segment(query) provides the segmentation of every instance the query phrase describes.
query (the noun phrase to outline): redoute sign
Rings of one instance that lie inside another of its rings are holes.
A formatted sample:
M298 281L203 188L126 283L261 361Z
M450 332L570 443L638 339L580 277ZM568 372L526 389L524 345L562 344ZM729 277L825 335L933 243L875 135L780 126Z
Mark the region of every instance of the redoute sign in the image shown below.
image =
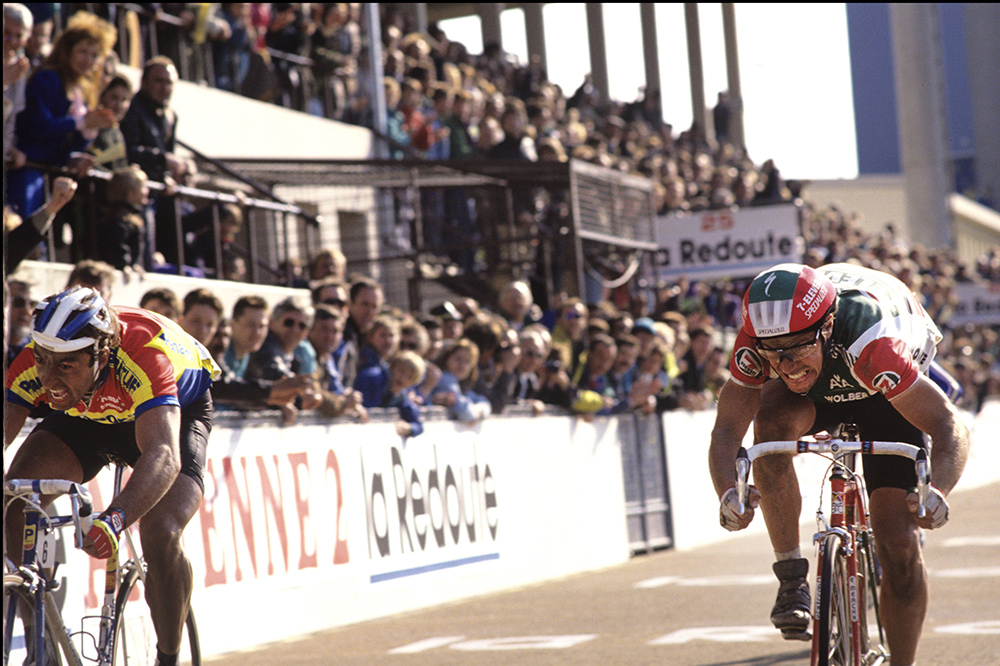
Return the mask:
M688 214L675 214L658 217L656 221L656 239L659 246L655 260L658 276L672 280L685 275L697 279L751 276L778 263L802 261L803 243L800 232L798 207L792 203L781 205L733 210L717 210Z

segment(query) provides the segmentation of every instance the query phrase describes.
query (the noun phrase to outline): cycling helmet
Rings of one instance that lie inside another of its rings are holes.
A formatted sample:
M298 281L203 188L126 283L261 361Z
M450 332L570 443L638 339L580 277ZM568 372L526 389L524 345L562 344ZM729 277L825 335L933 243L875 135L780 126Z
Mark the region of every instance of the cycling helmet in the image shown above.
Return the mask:
M78 351L94 345L103 340L109 340L114 337L117 327L112 312L98 292L88 287L76 286L40 302L34 312L31 337L35 344L52 352L63 353Z
M836 303L836 289L829 279L809 266L798 264L781 264L756 275L744 296L742 312L743 328L747 334L756 339L782 336L812 330L821 325Z

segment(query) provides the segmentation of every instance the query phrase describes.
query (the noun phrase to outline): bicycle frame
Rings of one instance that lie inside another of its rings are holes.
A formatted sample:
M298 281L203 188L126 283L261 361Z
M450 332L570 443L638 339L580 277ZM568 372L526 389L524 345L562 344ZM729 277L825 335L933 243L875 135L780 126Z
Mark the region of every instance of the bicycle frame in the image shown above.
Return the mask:
M868 514L862 479L854 474L842 461L833 463L830 475L830 520L826 530L821 531L814 535L814 542L820 544L820 557L822 557L827 535L833 534L838 536L845 551L849 593L851 648L855 664L861 664L863 654L861 616L865 611L864 605L865 583L863 578L859 576L857 552L859 534L868 532ZM814 636L819 636L820 612L819 607L820 595L816 594L814 615ZM812 666L818 665L820 645L815 639L812 646L811 661ZM822 572L817 572L817 589L819 589ZM818 521L823 522L821 509L816 512Z

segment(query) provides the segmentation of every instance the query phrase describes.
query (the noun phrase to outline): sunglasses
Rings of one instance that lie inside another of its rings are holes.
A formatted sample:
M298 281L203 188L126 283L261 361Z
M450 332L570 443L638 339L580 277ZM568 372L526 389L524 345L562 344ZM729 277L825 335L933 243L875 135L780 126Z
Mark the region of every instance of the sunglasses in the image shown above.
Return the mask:
M419 350L419 345L417 342L409 341L401 341L398 346L399 350L405 351L407 350L411 351L415 351Z
M291 318L287 318L283 320L282 325L286 328L298 327L301 330L306 330L308 326L305 322L299 321Z
M563 316L564 319L571 320L575 320L580 318L583 316L579 312L573 311L567 311Z
M537 351L533 350L522 350L522 355L531 358L539 358L543 356L543 354Z
M22 296L16 296L11 300L11 304L13 308L18 309L25 308L29 309L33 309L37 305L36 301L26 298Z
M347 302L343 300L335 298L331 298L321 301L325 304L337 307L341 307L346 306Z
M757 340L756 349L767 362L773 366L777 366L783 358L787 358L790 362L796 362L801 360L808 356L819 340L820 334L823 327L818 327L815 332L812 340L788 347L782 348L769 348L761 346L761 341Z

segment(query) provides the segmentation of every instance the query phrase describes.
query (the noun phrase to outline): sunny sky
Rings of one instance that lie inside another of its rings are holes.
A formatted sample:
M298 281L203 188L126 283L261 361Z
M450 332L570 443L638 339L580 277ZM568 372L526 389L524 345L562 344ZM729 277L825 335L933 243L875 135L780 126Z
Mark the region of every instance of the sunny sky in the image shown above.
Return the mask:
M778 4L736 3L736 15L747 146L751 156L758 164L772 157L786 178L852 178L858 175L845 5L841 3ZM665 119L679 129L690 125L692 117L683 3L656 4L656 13ZM563 87L567 95L572 94L590 68L584 4L578 3L550 3L544 9L549 78ZM644 82L639 3L624 3L606 7L604 15L611 97L631 102ZM727 86L721 7L720 3L699 3L706 104L710 106ZM504 48L522 59L528 58L522 9L509 9L501 14ZM439 24L450 38L462 42L475 54L483 48L478 16L444 21Z

